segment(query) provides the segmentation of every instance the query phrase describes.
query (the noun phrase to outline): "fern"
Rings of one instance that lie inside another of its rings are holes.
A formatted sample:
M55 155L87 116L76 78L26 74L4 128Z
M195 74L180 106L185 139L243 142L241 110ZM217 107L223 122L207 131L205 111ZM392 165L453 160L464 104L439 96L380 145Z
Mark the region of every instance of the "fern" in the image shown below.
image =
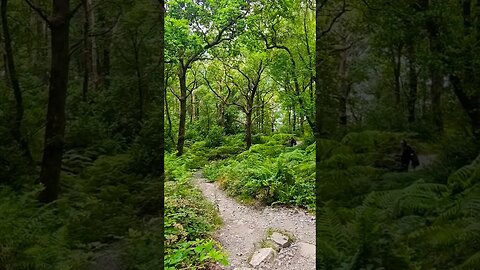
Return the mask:
M467 259L459 266L454 269L463 270L469 270L480 269L480 251L478 251Z
M319 260L332 269L336 269L335 266L340 266L342 262L347 261L352 255L358 247L353 228L350 224L342 220L342 215L351 216L355 214L353 212L331 206L332 207L324 207L317 218L317 248L319 249L321 256Z
M473 185L479 181L480 181L480 156L478 156L472 163L461 168L452 174L448 179L448 183L449 187L454 191L452 192L457 192L462 191Z

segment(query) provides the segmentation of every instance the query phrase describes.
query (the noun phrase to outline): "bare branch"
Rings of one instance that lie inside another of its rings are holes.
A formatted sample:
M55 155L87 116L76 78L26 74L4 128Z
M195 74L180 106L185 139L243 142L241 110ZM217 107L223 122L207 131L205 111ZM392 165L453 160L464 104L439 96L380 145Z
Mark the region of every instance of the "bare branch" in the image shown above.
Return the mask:
M239 107L242 111L246 113L247 112L247 108L243 105L239 104L235 102L231 103L227 103L227 105L235 106Z
M74 16L80 8L81 7L83 6L83 1L82 1L71 11L70 12L68 17L70 20L73 16L74 18Z
M50 19L46 16L44 11L39 7L38 7L35 5L29 0L25 0L25 1L30 7L31 8L49 25L51 25Z
M69 56L72 56L80 47L80 46L84 41L85 40L81 39L80 40L76 42L70 47L70 51Z
M115 22L110 27L105 30L101 32L95 33L90 33L89 36L90 37L102 36L112 31L118 23L122 13L120 12L119 12L116 17Z
M223 102L224 102L224 100L222 96L211 86L211 84L206 75L206 73L202 73L203 78L206 83L207 87Z
M374 7L371 7L373 6L366 1L368 0L362 0L362 2L366 5L368 9L376 11L381 11L382 9Z
M169 88L170 92L179 100L181 100L181 98L176 94L172 88Z
M346 6L346 0L344 0L341 9L331 21L328 27L319 34L321 35L316 37L317 40L322 38L324 36L330 32L334 25L341 16L347 11Z
M221 42L233 39L233 37L231 37L225 38L224 35L227 30L235 24L235 22L245 16L244 14L240 14L240 15L234 18L227 24L220 29L218 33L213 40L214 41L208 42L207 40L207 44L201 49L191 56L187 61L185 65L187 68L194 62L200 59L198 58L209 49L221 43Z

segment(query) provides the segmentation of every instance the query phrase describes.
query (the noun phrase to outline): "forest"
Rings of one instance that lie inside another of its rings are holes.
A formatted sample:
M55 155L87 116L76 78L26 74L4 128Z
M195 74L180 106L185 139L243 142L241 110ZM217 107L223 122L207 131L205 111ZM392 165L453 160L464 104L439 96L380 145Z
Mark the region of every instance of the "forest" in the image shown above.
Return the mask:
M0 0L0 217L0 270L106 270L195 269L199 270L292 269L480 269L480 30L480 2L471 0L155 0Z

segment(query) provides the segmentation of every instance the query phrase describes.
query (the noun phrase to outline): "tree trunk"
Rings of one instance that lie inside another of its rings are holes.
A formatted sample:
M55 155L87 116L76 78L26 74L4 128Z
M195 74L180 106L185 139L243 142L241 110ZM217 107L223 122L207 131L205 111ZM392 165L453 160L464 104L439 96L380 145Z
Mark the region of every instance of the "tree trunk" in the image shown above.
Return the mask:
M265 129L264 130L265 114L265 103L262 99L261 114L260 116L261 118L260 124L261 128L261 133L264 133Z
M340 81L340 85L339 108L339 122L343 130L345 130L347 125L348 120L347 117L347 101L350 90L349 89L349 84L347 76L347 56L346 51L342 51L341 56L339 68Z
M175 145L175 142L174 137L172 131L172 122L171 120L169 108L167 95L165 93L165 111L167 119L168 125L168 135L171 140L172 144Z
M296 114L295 106L293 106L293 132L297 131L296 130L297 115Z
M460 78L454 75L451 75L450 78L454 92L459 100L461 105L469 117L472 130L472 132L477 141L480 141L480 94L471 95L467 95Z
M316 180L318 184L320 180L318 177L319 173L318 172L318 162L320 162L320 142L322 131L322 119L321 92L320 80L321 76L321 45L320 38L322 35L322 18L321 14L322 0L316 0L316 26L315 30L316 34L315 53L315 122L313 131L316 139L316 148L317 176ZM318 185L317 189L318 192Z
M164 189L165 173L164 155L165 149L164 124L165 119L164 115L166 96L165 60L165 9L164 0L159 0L160 8L160 17L159 22L160 38L159 42L160 54L160 71L159 78L161 83L159 89L160 95L158 96L160 109L160 115L159 124L160 128L159 133L160 144L159 149L159 157L158 164L155 164L156 170L153 171L158 176L160 176L161 185L159 185L158 193L163 199L165 195ZM164 199L163 201L162 199L159 206L160 210L159 214L162 224L164 223L165 205ZM163 252L164 248L165 235L161 234L160 244L159 249L162 250L162 256L164 256ZM164 269L164 261L161 262L160 269Z
M275 114L273 110L272 109L272 114L271 118L272 116L271 131L272 133L275 132Z
M138 111L139 109L138 121L141 122L143 121L144 113L144 109L145 95L142 82L142 76L139 57L138 44L134 43L136 44L133 44L134 48L135 69L135 71L137 80L138 98Z
M339 114L340 114L339 118L339 122L342 128L345 129L347 125L348 120L347 117L347 101L346 97L342 96L339 99Z
M83 76L82 97L83 101L87 101L88 91L90 87L90 76L92 64L91 62L92 58L91 55L92 51L89 35L90 30L89 9L88 0L84 0L82 1L84 8L84 30L83 28L84 34L84 72Z
M401 101L401 61L402 49L402 45L397 45L397 48L393 48L392 51L392 61L394 80L394 84L395 104L399 105Z
M99 81L98 62L98 52L96 36L92 35L89 38L90 55L91 63L92 85L93 90L97 89ZM87 6L85 8L87 12L87 17L86 18L89 22L89 29L95 29L96 24L95 13L93 8L94 6L94 0L86 0L86 4Z
M194 93L191 93L190 98L190 104L189 108L190 118L190 124L194 123L193 122L194 116L195 118L195 114L194 97Z
M43 76L44 73L46 73L48 67L45 64L44 58L46 57L45 48L48 41L44 39L47 34L46 33L47 28L44 20L35 14L31 15L31 26L33 37L31 41L32 47L32 55L31 53L32 58L31 63L32 65L38 73L35 73ZM35 5L39 6L40 0L35 0L31 2Z
M219 117L219 125L225 130L227 129L227 125L225 117L225 108L227 104L224 103L226 102L221 101L219 104L219 113L218 111Z
M443 89L443 74L441 68L440 69L441 64L437 61L431 61L430 68L429 66L430 72L431 86L430 90L433 121L434 126L437 133L442 133L444 128L443 123L442 111L441 106L441 97ZM435 57L439 55L443 52L443 47L439 38L439 28L438 24L433 17L429 17L426 22L426 26L429 36L429 44L430 54ZM426 8L430 9L428 1L426 3Z
M477 89L477 80L472 60L474 58L472 54L473 48L471 47L472 43L467 44L470 45L463 48L463 53L465 56L463 66L461 72L460 70L456 71L454 67L452 67L452 63L447 62L446 64L453 70L450 75L450 81L454 92L460 103L470 120L470 125L474 136L478 143L480 140L480 95ZM471 0L464 0L462 4L463 10L463 15L464 35L467 36L471 34L472 30ZM455 73L463 72L463 82L461 77ZM477 8L480 8L480 1L477 1ZM477 44L480 40L480 36L477 35Z
M288 111L288 125L291 126L291 108L289 108Z
M415 44L412 38L407 44L408 71L409 83L408 107L408 123L414 123L416 119L416 107L417 95L418 81L416 63L416 53Z
M109 89L110 85L110 39L108 39L105 46L106 46L103 50L103 56L102 73L102 77L103 85L104 89Z
M431 80L432 82L430 91L431 99L431 105L433 117L433 122L435 129L436 133L443 133L444 126L443 125L443 119L441 105L441 97L443 89L443 77L441 72L436 68L432 67L430 72L431 74Z
M187 93L186 78L186 74L187 70L180 66L179 73L180 94L179 101L180 104L179 121L178 139L177 146L177 156L183 155L183 151L185 139L185 135L186 129L185 131L187 108Z
M159 126L158 134L160 142L158 150L158 160L154 164L154 170L155 175L160 176L161 181L164 182L164 163L165 141L164 129L165 123L165 104L166 90L165 67L165 11L164 0L160 0L160 22L159 26L160 34L159 44L160 52L160 68L159 79L160 81L159 94L156 98L159 104L157 105L160 107L159 120L158 126ZM164 204L163 199L160 206L162 218L164 211ZM163 183L160 188L160 194L163 198L164 194L164 187Z
M245 133L246 137L245 138L247 149L247 150L251 147L252 143L252 110L248 110L246 113L246 126Z
M321 173L321 169L320 165L321 159L321 140L322 122L321 99L321 94L320 79L322 74L320 70L321 66L321 43L320 38L322 34L322 27L321 4L322 0L316 0L316 25L315 30L316 34L315 51L315 123L313 131L315 137L316 143L316 166L315 189L316 200L317 204L316 211L316 215L320 217L320 206L318 202L322 199L320 195ZM321 264L321 260L316 260L316 269L322 269L323 265ZM319 258L320 254L319 255L317 251L316 257ZM319 223L317 221L317 232L319 228L318 225Z
M208 133L210 133L211 125L211 121L209 108L208 104L205 103L205 109L207 120L207 127ZM197 112L199 110L199 106L197 106L196 108ZM197 116L199 115L197 114L196 114Z
M65 108L66 96L68 85L69 59L69 33L70 11L70 0L53 0L52 18L49 25L51 32L51 57L50 80L48 103L47 120L45 132L44 150L39 181L46 187L40 194L39 201L45 203L51 202L57 199L59 190L59 182L62 160L64 144L65 124Z
M24 111L23 98L21 90L19 81L17 76L13 53L9 28L8 23L7 9L8 9L8 0L1 0L0 9L1 7L1 18L4 40L4 45L6 65L6 73L8 77L15 99L16 105L16 113L15 117L13 121L12 132L13 137L17 140L23 155L26 159L29 164L33 164L33 159L29 147L27 138L22 134L21 129L22 124L24 116Z
M93 0L82 0L84 11L84 61L85 65L83 85L83 100L86 101L87 99L87 94L89 89L95 90L98 86L99 80L98 62L96 37L92 35L92 30L95 26L95 16L93 8Z

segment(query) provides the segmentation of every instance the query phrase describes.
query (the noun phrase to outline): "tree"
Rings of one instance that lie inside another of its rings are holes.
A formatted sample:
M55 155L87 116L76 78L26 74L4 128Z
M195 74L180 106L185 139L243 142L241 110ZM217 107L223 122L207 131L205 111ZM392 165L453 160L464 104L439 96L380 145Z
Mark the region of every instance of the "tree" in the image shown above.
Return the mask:
M472 132L478 142L480 139L480 94L476 84L478 80L476 73L480 68L473 60L475 59L473 52L479 49L477 44L480 39L480 25L478 23L480 16L479 12L473 12L472 9L476 11L480 10L480 3L473 4L471 0L463 0L460 7L461 13L461 17L463 21L463 30L460 37L461 42L459 45L463 47L460 48L463 57L458 60L457 55L451 55L447 60L447 64L450 70L450 80L455 94L464 110L469 118ZM476 26L473 22L477 22ZM473 44L471 40L475 41Z
M74 9L70 11L70 0L52 0L52 15L47 17L44 12L27 0L27 2L47 23L51 32L51 60L47 115L45 131L44 147L39 181L45 186L39 196L39 202L48 203L56 200L58 196L60 175L64 145L65 129L65 107L68 84L69 64L70 55L69 40L70 20L75 13L81 6L81 4Z
M225 41L233 40L238 33L241 19L245 17L248 11L249 4L242 1L229 1L225 3L217 3L213 1L208 1L199 3L193 0L182 0L169 3L170 16L167 21L170 25L168 29L171 31L168 40L176 45L171 44L170 48L175 51L172 55L172 60L177 64L177 72L179 87L179 94L176 96L180 104L179 113L179 122L177 148L177 155L182 156L185 140L186 121L187 113L187 100L194 90L188 88L188 74L194 63L202 59L207 51Z
M84 9L84 69L83 94L83 100L86 101L89 88L94 90L98 87L99 81L98 63L97 48L97 44L96 37L92 30L95 28L95 16L93 0L82 0L82 4Z
M160 193L163 199L165 195L164 189L165 173L164 155L165 151L165 122L165 103L166 89L165 66L165 0L159 0L160 8L159 24L160 36L160 41L159 45L160 53L160 68L159 66L160 72L159 76L160 78L160 83L158 99L158 106L160 107L159 128L158 133L159 131L159 147L158 164L155 164L155 172L160 178L161 183L160 188ZM164 200L162 200L160 207L161 224L164 224L164 220L165 210ZM162 255L164 255L164 246L163 248L165 234L162 233L161 246L159 247L162 251ZM164 262L163 258L161 258L162 268ZM162 232L165 231L162 227Z
M304 9L301 11L303 27L302 32L298 32L298 28L290 27L290 25L294 26L296 22L294 17L289 14L294 8L298 9L298 7L292 7L283 9L279 8L287 6L289 4L281 2L269 3L275 8L281 9L272 13L262 14L258 20L259 26L258 34L263 42L266 50L280 50L284 52L289 62L289 66L288 70L289 76L284 79L293 82L293 92L292 94L295 98L301 111L302 119L305 117L312 131L315 129L315 123L308 108L310 107L307 98L309 95L305 96L305 90L313 88L313 69L311 61L312 57L310 51L310 47L308 27L309 13L310 11L308 2L301 1L295 2L295 4L304 5ZM298 47L298 40L305 40L305 44L301 44L306 48L301 50L293 50L294 45ZM295 35L293 39L289 39L293 32ZM306 69L305 76L301 73ZM288 41L293 41L289 45ZM293 120L296 121L296 116Z
M255 107L254 106L255 99L259 94L260 90L260 83L262 79L262 75L267 67L265 61L261 55L252 60L248 59L244 65L238 65L231 67L237 74L238 72L239 77L230 76L231 81L230 82L234 84L238 92L239 96L240 102L234 102L233 105L238 106L245 115L245 139L247 150L252 146L252 126L253 120L252 118ZM242 83L238 82L241 79Z
M217 107L219 119L218 121L219 125L226 129L228 124L226 121L226 110L229 105L232 94L232 90L228 82L228 70L227 66L223 65L221 69L216 69L215 66L221 66L220 61L216 61L204 68L203 76L205 82L210 91L217 97L218 101L218 105ZM209 73L215 78L223 78L220 80L218 79L213 81L208 77Z
M11 131L13 136L17 141L24 156L29 164L33 164L33 159L26 136L21 132L23 117L24 119L24 111L23 96L19 81L17 74L12 47L11 43L12 43L9 29L7 12L8 6L8 0L1 0L0 5L1 20L4 40L4 57L6 61L6 69L9 80L9 86L12 88L16 103L16 115L14 119Z
M321 150L321 141L322 137L321 133L322 127L322 110L321 103L322 105L321 72L321 46L322 46L321 42L322 30L321 26L322 18L321 19L322 8L324 4L322 0L316 0L316 23L315 30L316 34L315 51L315 108L315 126L314 133L316 144L316 163L315 194L318 203L320 196L320 187L322 179L320 179L321 171L320 162L322 161ZM320 208L317 202L316 212L316 216L320 216ZM321 270L320 260L316 260L316 268ZM320 254L316 253L316 255L318 258ZM317 229L319 228L317 224ZM317 241L319 238L317 236Z

